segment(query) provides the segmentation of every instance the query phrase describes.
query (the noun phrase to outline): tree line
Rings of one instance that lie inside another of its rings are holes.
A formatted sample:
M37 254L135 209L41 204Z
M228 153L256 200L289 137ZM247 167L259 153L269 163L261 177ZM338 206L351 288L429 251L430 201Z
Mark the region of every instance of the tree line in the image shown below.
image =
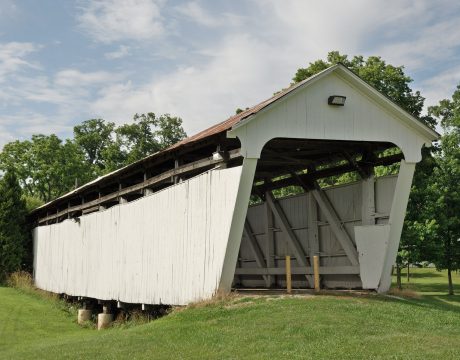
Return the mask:
M132 122L117 127L114 123L99 119L88 120L74 127L73 138L63 140L54 135L33 135L30 140L12 142L5 145L0 155L0 169L4 174L0 182L0 259L17 244L20 249L31 244L23 232L24 226L11 224L12 219L21 219L28 210L61 195L75 187L169 146L185 137L181 119L167 114L158 117L153 113L135 115ZM433 129L438 125L442 130L441 140L432 147L422 149L422 161L417 164L396 265L399 280L402 266L426 261L432 263L439 269L448 269L449 293L453 294L451 272L460 268L460 173L460 84L450 99L441 100L438 105L429 107L427 112L423 113L425 99L419 91L414 91L410 87L412 80L404 71L404 67L388 64L380 57L347 56L333 50L325 59L318 60L296 71L292 80L293 85L337 63L341 63L425 124ZM11 257L14 261L0 264L0 276L21 267L27 257L28 251L19 249L16 255ZM326 185L345 182L353 180L354 173L327 179ZM398 165L376 168L376 176L397 172ZM19 220L17 224L24 224Z
M117 127L115 123L99 119L90 119L74 127L72 139L61 140L56 134L46 135L41 134L33 135L30 140L17 140L6 144L0 154L0 170L14 172L30 206L33 207L40 203L45 203L67 192L77 186L143 158L148 155L161 150L183 139L186 135L182 125L182 119L168 114L157 116L153 112L145 114L135 114L132 122Z

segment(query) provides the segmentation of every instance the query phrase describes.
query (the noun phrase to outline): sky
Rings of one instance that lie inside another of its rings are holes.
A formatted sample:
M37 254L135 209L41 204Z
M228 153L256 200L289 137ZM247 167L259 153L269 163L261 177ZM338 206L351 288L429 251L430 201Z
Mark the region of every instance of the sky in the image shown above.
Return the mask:
M232 116L237 108L249 107L269 97L275 92L288 86L297 69L326 56L329 51L336 50L349 55L377 55L394 65L404 65L406 73L413 78L412 89L421 91L428 106L450 96L460 81L460 2L453 0L347 0L335 1L285 0L179 1L157 0L0 0L0 148L9 141L29 139L32 134L56 134L62 138L71 137L73 126L91 118L100 118L120 124L130 122L135 113L154 112L158 114L168 113L183 118L185 131L190 135Z

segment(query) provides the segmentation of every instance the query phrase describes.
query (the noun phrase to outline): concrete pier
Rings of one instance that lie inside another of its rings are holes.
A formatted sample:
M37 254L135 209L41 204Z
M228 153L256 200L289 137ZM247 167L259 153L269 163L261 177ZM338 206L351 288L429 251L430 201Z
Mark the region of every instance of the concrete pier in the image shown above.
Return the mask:
M78 314L77 319L78 324L82 325L83 324L87 321L91 320L92 312L90 309L83 308L78 310Z
M111 312L110 310L111 310L109 305L103 305L103 312L98 314L97 329L99 330L110 327L113 321L114 316Z

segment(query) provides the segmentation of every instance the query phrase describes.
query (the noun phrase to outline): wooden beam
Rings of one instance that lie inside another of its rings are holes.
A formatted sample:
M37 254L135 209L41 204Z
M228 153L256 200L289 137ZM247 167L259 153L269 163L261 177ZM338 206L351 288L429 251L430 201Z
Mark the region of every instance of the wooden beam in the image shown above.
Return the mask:
M97 205L83 210L82 209L82 214L86 214L94 212L99 211L99 206Z
M110 201L116 201L125 195L139 191L145 188L154 186L164 182L164 181L169 180L176 175L188 173L202 169L213 165L223 161L221 160L210 157L195 162L186 164L176 169L170 170L156 176L150 178L140 183L120 189L117 191L99 198L95 200L87 202L82 201L81 205L74 206L61 211L56 214L51 215L38 219L40 224L49 220L52 220L68 213L68 212L81 211L84 209ZM239 150L240 149L229 151L229 157L232 159L241 157Z
M348 164L317 170L317 171L299 175L299 176L304 182L308 182L332 176L339 175L356 170L354 166L348 163ZM280 179L254 186L258 191L263 192L269 191L297 184L297 180L291 176L291 177ZM368 161L362 161L356 162L362 167L389 165L400 161L404 158L402 153L384 157L378 158L370 165Z
M352 241L332 204L327 196L316 181L308 183L304 182L296 173L292 173L292 177L298 181L299 185L303 187L305 191L308 191L312 194L326 218L332 231L344 250L352 265L359 265L358 253Z
M354 159L352 155L351 155L346 151L342 151L342 153L347 161L349 162L349 164L353 166L360 176L363 179L367 178L368 174L367 176L366 172L362 166Z
M316 292L319 292L320 290L320 257L317 255L316 254L313 258L313 262L314 280L314 288Z
M250 275L285 275L287 270L283 267L274 267L272 268L236 268L235 275L241 275L239 276ZM319 266L319 274L324 275L360 275L360 270L359 266ZM306 268L302 267L291 267L291 275L313 275L314 271L310 267Z
M285 263L286 283L287 292L289 295L292 291L292 280L291 263L291 259L289 255L286 255L285 259Z
M375 225L376 216L375 199L375 179L372 173L372 175L362 180L362 186L361 184L362 192L362 205L361 207L362 225Z
M308 206L307 211L308 233L309 255L311 260L316 254L317 256L320 252L318 227L318 222L317 203L314 197L311 193L307 193L307 202Z
M274 260L275 254L275 238L273 228L274 227L273 220L273 214L270 207L266 201L265 202L266 226L265 230L266 232L266 238L265 242L266 250L266 261L267 267L276 267L275 258ZM270 275L268 277L269 287L273 286L275 282L275 278ZM266 193L265 195L265 201L266 199Z
M247 219L245 220L244 229L244 234L247 239L251 249L254 255L257 265L261 268L267 268L266 263L261 249L257 241L257 240L253 234L251 227ZM269 285L267 276L263 276L268 288Z
M323 190L317 184L316 188L311 191L317 202L321 210L325 216L335 236L341 245L350 261L352 265L359 265L358 257L358 253L351 239L343 225L337 213L332 204Z
M310 266L310 264L302 247L290 225L288 220L281 207L277 201L274 198L272 193L268 192L266 195L266 200L272 211L278 220L282 230L287 236L288 241L291 248L295 256L297 261L301 266L305 267ZM313 286L313 279L311 276L307 276L310 285Z

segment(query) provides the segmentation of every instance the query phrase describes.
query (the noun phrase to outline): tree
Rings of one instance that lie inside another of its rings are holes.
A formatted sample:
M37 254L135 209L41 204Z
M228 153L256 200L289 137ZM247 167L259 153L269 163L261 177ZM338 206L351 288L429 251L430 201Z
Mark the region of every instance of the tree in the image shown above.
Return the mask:
M31 140L17 141L5 145L0 155L0 170L6 171L11 169L17 176L20 184L26 195L38 198L45 202L49 201L53 198L59 196L73 188L76 181L83 183L92 179L93 175L92 169L85 161L84 154L79 146L73 142L68 140L64 142L53 134L48 136L44 135L33 135Z
M145 114L135 114L133 118L134 122L130 124L125 124L119 127L115 130L116 134L116 144L119 146L121 155L118 156L122 159L125 165L126 165L141 159L149 155L164 149L185 138L186 134L182 127L182 120L177 117L173 117L167 114L157 117L153 112Z
M437 106L430 107L429 112L440 119L440 123L443 130L443 134L440 147L441 151L440 155L436 159L437 165L435 168L430 189L432 195L429 202L432 218L436 219L437 227L437 235L440 239L440 251L433 254L433 261L436 265L438 269L447 269L448 273L449 291L450 296L454 293L453 288L451 272L460 268L460 153L460 86L459 84L451 99L442 100Z
M182 126L182 119L179 117L174 117L169 114L165 114L157 118L157 129L155 133L160 145L160 150L167 148L182 140L188 136Z
M0 282L4 281L7 275L24 267L24 263L27 256L27 247L30 243L26 222L26 216L27 212L25 202L22 198L22 190L13 171L7 171L4 176L0 181Z
M95 166L98 171L103 172L106 167L104 156L104 151L114 143L113 134L116 125L112 122L107 122L102 119L91 119L83 122L81 124L74 127L74 142L81 147L85 154L86 159L91 165Z

